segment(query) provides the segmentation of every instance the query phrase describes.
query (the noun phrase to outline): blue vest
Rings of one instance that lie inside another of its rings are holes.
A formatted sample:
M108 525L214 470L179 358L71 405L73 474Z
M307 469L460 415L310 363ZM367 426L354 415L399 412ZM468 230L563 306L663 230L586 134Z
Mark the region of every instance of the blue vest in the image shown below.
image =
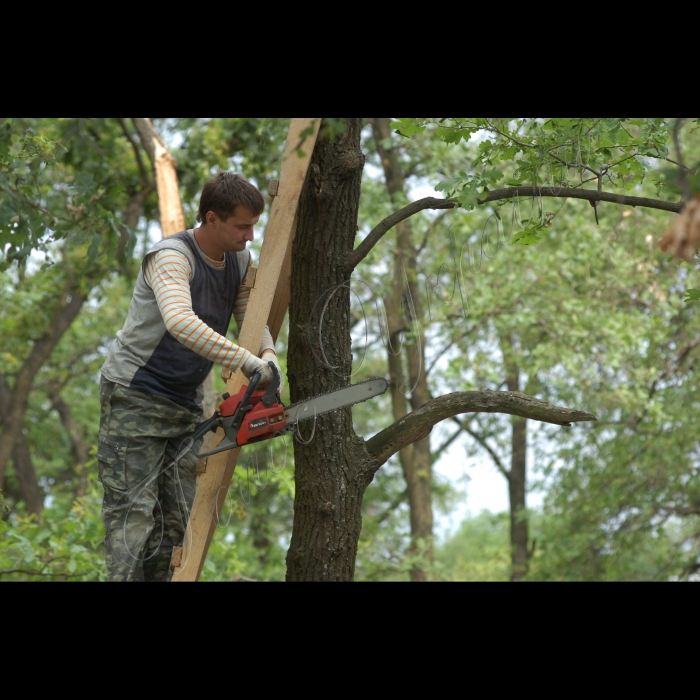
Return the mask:
M131 388L162 396L177 402L197 407L198 391L213 367L213 363L183 345L166 330L147 363L135 373L130 384ZM167 239L157 247L161 250L169 248L168 243L181 242L187 246L197 262L190 288L194 313L207 325L222 336L227 334L242 282L236 254L226 252L226 263L224 269L215 269L204 262L192 236L185 231Z

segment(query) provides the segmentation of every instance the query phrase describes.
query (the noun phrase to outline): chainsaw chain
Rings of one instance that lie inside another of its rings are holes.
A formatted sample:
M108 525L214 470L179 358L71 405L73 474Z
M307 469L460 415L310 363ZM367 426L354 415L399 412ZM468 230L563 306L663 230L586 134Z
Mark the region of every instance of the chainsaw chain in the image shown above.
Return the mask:
M285 412L291 409L294 409L305 404L335 393L343 389L353 388L384 379L380 377L375 377L350 386L339 389L335 389L289 406L284 407ZM386 389L382 394L371 396L346 406L327 411L299 419L297 423L291 424L288 428L289 430L293 429L293 426L303 421L321 417L335 413L341 410L355 406L373 399L386 393ZM388 389L388 381L387 386Z

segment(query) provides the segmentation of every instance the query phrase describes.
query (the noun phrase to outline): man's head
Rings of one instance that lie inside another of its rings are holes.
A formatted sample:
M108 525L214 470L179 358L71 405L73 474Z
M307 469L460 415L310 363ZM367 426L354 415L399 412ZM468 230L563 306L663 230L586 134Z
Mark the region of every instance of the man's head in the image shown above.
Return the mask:
M259 220L265 205L264 198L258 189L242 177L228 172L224 172L206 182L202 192L197 220L202 224L202 231L206 234L207 243L215 248L217 252L242 252L253 239L253 227Z

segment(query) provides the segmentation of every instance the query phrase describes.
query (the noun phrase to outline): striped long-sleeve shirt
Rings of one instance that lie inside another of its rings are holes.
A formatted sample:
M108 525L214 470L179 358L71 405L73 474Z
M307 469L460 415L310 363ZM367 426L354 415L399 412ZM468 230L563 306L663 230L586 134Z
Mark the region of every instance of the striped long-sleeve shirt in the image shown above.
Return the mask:
M244 350L226 338L230 322L234 315L240 331L251 291L241 285L248 273L251 258L249 252L227 253L222 264L206 258L192 231L185 231L157 242L148 252L136 281L129 311L123 329L119 331L102 368L102 375L107 381L169 399L178 403L200 407L204 396L203 385L214 363L231 370L243 370L247 377L260 366L252 352ZM260 358L266 351L275 352L271 336L267 331L257 353Z
M201 356L234 372L238 370L247 358L248 352L216 332L199 319L193 310L190 292L190 283L194 273L187 257L175 250L163 250L152 255L147 259L144 269L144 278L153 291L167 330L181 343ZM234 317L240 333L250 296L250 289L242 286L237 299L234 311ZM258 358L268 351L275 352L274 343L268 328L265 328ZM226 264L206 258L207 262L214 267L222 268Z

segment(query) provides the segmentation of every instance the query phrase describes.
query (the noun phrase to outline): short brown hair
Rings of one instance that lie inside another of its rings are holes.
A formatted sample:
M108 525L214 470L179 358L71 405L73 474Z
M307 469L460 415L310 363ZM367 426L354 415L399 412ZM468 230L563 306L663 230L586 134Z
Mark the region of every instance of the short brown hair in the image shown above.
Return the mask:
M197 216L198 223L206 223L206 214L210 211L214 212L221 220L225 221L235 214L236 209L240 206L246 207L256 216L261 215L266 205L262 194L257 188L240 175L223 172L205 183L200 200L200 206Z

